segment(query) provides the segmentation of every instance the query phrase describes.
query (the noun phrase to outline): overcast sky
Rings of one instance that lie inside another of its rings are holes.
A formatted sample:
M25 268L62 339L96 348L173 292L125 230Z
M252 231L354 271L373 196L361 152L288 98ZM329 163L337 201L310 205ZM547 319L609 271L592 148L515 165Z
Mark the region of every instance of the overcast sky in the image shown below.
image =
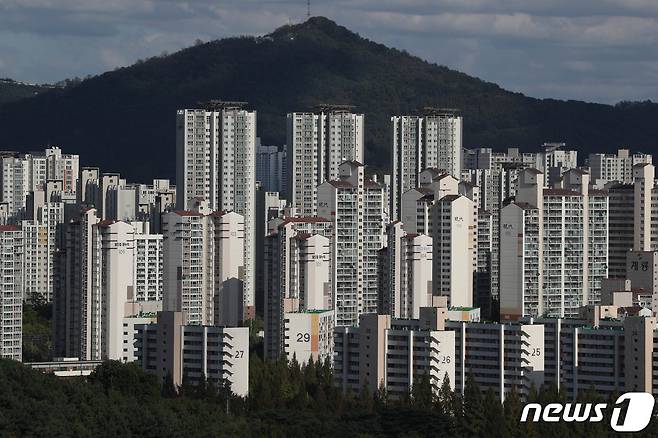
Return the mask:
M410 52L429 60L499 84L505 88L538 97L570 98L609 103L625 100L658 99L658 0L311 0L312 14L326 16L366 37ZM236 35L268 33L280 25L306 19L306 0L89 0L0 0L0 76L33 82L53 82L69 77L100 73L166 51L171 52L190 45L197 39L208 40Z

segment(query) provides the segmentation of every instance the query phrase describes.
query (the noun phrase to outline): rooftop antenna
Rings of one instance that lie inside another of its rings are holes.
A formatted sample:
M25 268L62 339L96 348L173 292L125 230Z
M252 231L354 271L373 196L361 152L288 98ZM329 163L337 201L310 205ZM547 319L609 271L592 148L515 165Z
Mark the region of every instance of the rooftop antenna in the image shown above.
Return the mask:
M307 19L310 19L311 15L311 5L310 0L307 0Z

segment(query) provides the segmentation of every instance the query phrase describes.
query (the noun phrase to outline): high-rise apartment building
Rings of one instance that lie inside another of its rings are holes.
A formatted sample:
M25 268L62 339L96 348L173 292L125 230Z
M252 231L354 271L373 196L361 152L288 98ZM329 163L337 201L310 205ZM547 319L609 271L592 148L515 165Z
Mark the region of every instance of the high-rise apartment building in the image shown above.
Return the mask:
M22 218L24 214L25 204L26 197L32 187L30 187L29 179L30 173L28 167L28 161L12 153L7 153L1 157L2 163L1 171L2 175L0 179L1 189L1 201L7 204L7 213L10 218ZM44 170L43 181L45 181L45 168Z
M628 251L633 249L635 232L634 228L635 206L635 192L633 184L610 183L606 186L609 196L609 236L608 249L609 253L608 274L609 278L624 278L626 275L626 255Z
M501 317L509 318L544 315L563 317L577 316L580 306L598 303L601 280L607 277L608 243L608 193L589 189L589 175L577 169L570 170L563 175L562 188L543 189L544 174L535 169L526 169L521 174L515 201L501 209L500 264Z
M48 302L52 300L54 288L54 257L58 247L58 228L64 221L64 204L60 202L46 202L36 210L35 219L22 221L24 266L23 273L23 289L24 299L40 298Z
M628 149L619 149L616 154L608 154L602 153L590 154L588 160L588 164L590 168L591 180L592 184L599 188L610 182L617 182L623 184L631 184L634 178L633 171L634 166L638 164L652 164L652 157L650 154L638 153L631 154Z
M188 211L200 196L209 202L210 209L214 211L234 211L244 217L244 280L243 305L247 316L252 318L254 309L255 251L256 147L256 112L243 109L241 102L230 102L210 101L205 109L189 109L179 110L177 114L177 191L176 195L177 209Z
M376 312L378 305L378 254L385 242L385 226L384 189L378 184L365 178L364 165L353 161L347 161L340 165L338 179L325 182L317 188L318 216L329 218L333 223L333 267L335 271L334 284L334 309L336 317L336 325L356 325L360 314Z
M163 295L163 310L185 312L185 324L210 325L216 324L235 325L246 318L242 297L245 271L244 265L245 223L244 217L234 212L226 213L210 211L207 201L203 200L191 210L179 210L163 215L164 286Z
M18 228L12 225L0 225L0 266L2 270L2 281L0 285L0 311L2 315L0 322L0 357L20 361L22 360L22 308L23 302L22 281L23 259L22 255L23 249L23 232Z
M605 186L609 194L610 215L609 220L610 233L609 242L609 277L614 278L625 278L626 255L629 250L640 251L650 251L658 249L658 192L655 188L655 167L647 162L633 165L631 183L612 182Z
M92 342L91 314L94 303L92 292L93 278L93 228L100 220L95 209L91 208L83 210L77 218L66 224L65 234L63 244L56 255L55 265L56 273L56 279L53 303L54 333L54 351L57 356L68 357L77 357L83 360L89 360L93 358L91 346Z
M543 143L544 151L537 154L537 168L543 171L545 179L544 185L547 187L555 186L560 181L562 174L568 170L577 168L577 151L573 150L565 150L566 143Z
M386 279L380 287L381 296L379 309L381 313L388 314L395 318L419 318L419 308L431 306L432 299L432 238L423 234L409 234L404 231L402 222L396 221L387 226L387 246L379 252L383 261L379 264L380 276Z
M339 175L339 165L345 161L352 160L363 162L364 154L364 116L350 111L351 107L341 106L324 106L313 112L301 112L289 113L287 117L287 192L286 197L300 216L313 216L317 214L317 187L324 182L337 179Z
M287 181L287 168L286 151L280 150L278 146L262 146L258 137L256 149L256 180L260 182L261 188L268 192L278 192L282 194L287 193L286 185Z
M418 177L420 172L429 168L436 168L441 172L445 172L456 178L461 178L462 162L462 117L457 115L456 110L429 109L427 114L423 116L391 116L392 136L391 161L393 169L390 205L390 215L393 220L400 220L402 194L411 189L418 187Z
M284 314L291 312L328 310L333 308L333 286L335 279L335 271L333 267L332 235L333 223L328 219L317 217L290 217L273 221L278 223L276 230L265 238L264 256L265 326L265 354L267 358L276 359L285 351Z
M432 207L433 216L432 223L433 258L432 285L435 295L449 297L449 306L472 307L473 303L473 290L474 274L477 261L477 217L473 217L474 209L474 202L466 196L455 194L449 194L438 199Z
M79 172L79 156L74 154L63 154L59 147L50 147L45 150L46 164L46 174L47 180L57 180L62 181L63 186L62 191L68 193L75 193L77 188L77 183Z
M164 257L163 238L163 234L151 234L150 227L148 222L136 222L131 225L135 227L134 246L134 263L133 267L134 279L134 300L140 302L147 301L151 302L156 301L162 302L163 298L164 269L163 264Z
M41 189L49 181L61 181L62 186L61 191L67 193L73 194L76 190L78 174L79 160L78 155L62 154L60 149L52 146L41 153L32 153L20 154L13 152L2 153L0 171L0 202L7 203L9 218L16 223L28 218L26 214L26 199L30 193Z
M54 265L54 295L53 302L55 355L90 360L121 359L126 357L124 331L125 318L134 315L135 306L146 305L150 309L161 309L162 247L161 236L148 234L148 225L141 223L132 223L98 219L95 209L84 209L78 217L65 225L63 246L56 253Z

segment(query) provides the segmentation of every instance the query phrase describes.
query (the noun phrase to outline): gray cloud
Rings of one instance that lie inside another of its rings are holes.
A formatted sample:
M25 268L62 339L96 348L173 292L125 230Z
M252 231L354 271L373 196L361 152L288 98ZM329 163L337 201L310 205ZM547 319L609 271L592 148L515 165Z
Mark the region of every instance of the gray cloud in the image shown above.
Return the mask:
M317 2L312 3L313 15L325 15L371 39L403 49L429 60L499 84L506 88L539 97L572 98L603 102L614 102L626 99L658 99L658 2L651 0L341 0ZM8 76L27 81L44 82L97 73L166 51L171 52L189 45L197 38L207 40L235 35L264 34L283 24L303 20L307 9L305 0L187 0L0 0L0 77Z

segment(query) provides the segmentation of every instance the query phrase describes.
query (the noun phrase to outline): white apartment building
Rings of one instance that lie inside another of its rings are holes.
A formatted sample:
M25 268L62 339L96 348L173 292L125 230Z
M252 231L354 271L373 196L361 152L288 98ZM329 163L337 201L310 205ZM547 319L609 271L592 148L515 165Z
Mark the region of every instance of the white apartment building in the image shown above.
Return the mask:
M54 258L57 247L57 227L64 222L64 204L60 202L47 202L36 209L34 220L23 220L21 226L23 233L23 264L23 299L26 300L37 297L41 297L47 302L52 302L55 281L54 274Z
M501 324L466 320L443 308L423 308L418 319L393 319L388 315L362 315L360 327L337 327L334 331L334 375L336 382L344 391L358 393L365 384L372 392L383 386L392 397L405 396L423 374L430 373L430 383L437 392L446 373L454 390L464 393L467 379L472 377L483 393L492 390L501 403L512 390L525 399L533 387L538 388L545 384L554 384L573 401L580 393L593 389L603 397L627 391L642 391L658 394L654 361L658 348L655 317L621 316L616 306L586 306L579 318L523 318L519 322Z
M79 175L77 184L76 195L77 204L84 206L94 206L99 204L97 197L99 194L98 190L97 190L100 178L100 169L96 167L81 167L79 171Z
M46 164L46 172L47 180L57 180L62 181L63 187L63 191L67 193L75 193L77 188L77 184L79 172L79 155L73 154L63 154L60 148L53 146L45 150Z
M261 187L257 189L256 198L256 248L255 279L256 277L255 288L256 304L259 314L263 314L266 304L265 280L264 276L265 252L265 238L272 230L268 226L269 222L284 215L286 208L286 201L280 198L279 192L268 192Z
M400 219L406 232L431 235L431 207L434 201L434 191L438 186L442 186L446 191L446 186L451 191L457 192L458 183L457 179L433 168L429 168L424 170L418 174L418 187L410 189L401 194L401 200Z
M458 307L473 307L473 288L474 274L477 262L477 231L476 224L477 218L473 216L475 202L465 196L454 194L449 194L438 199L432 207L433 225L432 233L433 251L432 287L435 295L449 297L448 305Z
M653 230L657 228L658 224L658 214L654 214L654 206L658 204L658 192L655 188L655 167L651 164L640 164L633 167L634 179L634 236L633 249L645 251L655 249L658 245L658 236L654 236Z
M120 360L125 363L131 362L135 362L137 359L136 355L135 340L136 327L140 325L147 324L157 323L157 313L162 311L162 301L153 301L149 302L131 303L127 306L126 315L123 319L122 356Z
M301 364L307 364L311 359L316 363L322 363L333 360L333 349L334 341L333 337L334 325L334 319L333 310L307 310L303 311L285 313L283 322L284 330L284 355L289 362L294 358Z
M56 252L55 263L53 311L54 315L54 348L56 356L77 357L83 360L125 359L124 318L134 315L134 306L146 306L152 309L161 308L161 291L162 261L162 236L148 234L148 226L144 224L101 220L96 215L96 209L85 209L77 218L66 224L64 246ZM146 292L138 286L154 289ZM153 246L160 247L160 251L153 251Z
M225 327L202 325L184 325L185 315L179 312L159 312L156 324L136 325L135 343L137 363L145 370L154 374L163 382L169 377L173 385L179 386L185 381L193 385L201 383L205 380L218 387L228 383L232 392L241 397L249 396L249 327Z
M432 219L432 207L435 203L435 201L449 194L461 194L459 180L446 173L439 172L435 169L430 168L425 170L419 174L419 187L409 190L402 195L402 207L401 214L404 230L409 233L426 234L431 236L433 232Z
M543 143L544 151L537 154L537 159L536 168L542 170L545 178L544 186L551 187L557 184L561 178L562 174L568 170L577 168L577 151L573 150L565 150L566 143Z
M513 319L523 316L540 316L575 317L580 306L598 303L601 280L607 276L608 244L608 193L589 189L589 175L577 169L572 169L564 174L562 184L564 188L546 189L542 188L543 174L535 169L526 169L521 173L516 200L503 208L501 212L500 265L501 317Z
M285 150L280 150L278 146L262 146L258 137L256 149L256 180L259 181L262 188L269 192L278 192L282 194L287 193L286 183L287 181L287 163Z
M590 154L588 160L588 164L590 168L591 179L592 183L598 188L603 188L605 184L612 182L616 182L624 184L631 184L633 181L633 167L638 164L652 164L652 154L637 153L631 154L628 149L619 149L616 154L603 154L605 153Z
M270 359L277 359L285 350L284 320L286 312L295 312L327 310L333 308L333 286L335 279L335 271L333 267L332 235L333 225L330 220L319 217L288 217L284 219L274 219L272 225L276 230L265 238L264 252L265 332L265 356Z
M161 214L174 209L176 202L176 187L166 179L154 179L152 184L129 184L123 179L118 179L118 185L113 178L103 178L99 181L95 179L86 179L87 193L96 193L87 200L86 204L93 205L97 202L102 203L101 192L105 193L105 203L103 207L106 219L126 221L149 221L152 231L161 232ZM98 184L106 183L105 188L98 186Z
M134 244L135 246L135 253L133 269L134 277L134 300L139 302L146 301L163 301L163 296L164 268L163 263L164 257L163 238L163 234L150 234L149 222L137 222L132 224L135 228Z
M130 274L134 268L135 252L135 228L126 222L100 221L92 230L91 256L92 260L92 280L90 297L91 301L89 320L90 332L89 347L91 360L109 359L118 360L123 357L123 326L126 303L133 299L134 279Z
M420 187L411 189L402 194L402 207L400 213L400 220L403 224L405 232L419 234L431 234L431 208L434 202L434 192L431 188L425 187Z
M39 190L48 181L58 180L62 182L62 191L68 193L75 193L78 175L79 159L78 155L62 154L60 149L56 147L51 147L40 153L32 153L20 154L13 152L4 152L0 157L2 164L0 168L0 202L8 203L8 215L15 223L26 218L26 200L30 192Z
M626 260L626 254L629 250L638 251L649 251L658 250L658 191L655 187L655 166L645 163L633 165L633 180L632 184L612 183L606 185L606 189L609 193L610 205L610 242L609 246L610 256L610 277L625 278Z
M0 285L0 311L2 315L0 322L0 358L22 361L22 316L23 308L22 275L23 263L22 259L23 243L23 232L18 228L11 225L0 225L0 265L2 269L2 281Z
M491 286L493 245L492 241L493 217L487 210L479 209L477 219L477 258L474 282L474 306L482 309L482 312L490 316L492 308L492 298Z
M480 148L475 150L465 151L465 157L469 157L469 167L467 171L462 173L462 177L480 188L479 205L479 210L486 210L491 216L491 256L490 279L490 294L492 298L499 298L499 237L500 211L503 201L509 197L515 196L518 182L518 175L525 168L544 168L544 153L521 153L518 148L509 148L504 152L493 151L489 148Z
M339 165L345 161L352 160L364 162L364 115L350 112L349 107L335 106L321 107L315 112L296 112L287 114L287 158L288 162L287 175L287 198L300 216L317 216L317 187L324 182L337 179L339 175Z
M177 192L176 196L177 208L181 210L189 210L195 202L195 198L201 197L209 202L210 209L214 211L234 211L244 217L244 242L243 307L248 317L254 316L255 249L256 149L256 112L242 109L242 103L210 101L205 109L186 109L177 111Z
M431 109L425 116L391 116L392 137L393 141L391 149L391 160L393 171L390 213L393 220L400 220L402 194L419 186L418 177L421 171L430 168L435 168L441 172L445 172L457 178L461 178L462 162L462 117L457 115L455 110L447 110Z
M383 387L391 397L400 397L409 393L415 383L424 375L429 373L430 383L437 393L446 375L454 389L455 375L455 333L445 330L446 309L432 308L423 308L419 319L394 319L389 315L361 314L359 327L336 327L334 331L334 377L336 385L346 392L359 393L365 385L373 392Z
M378 184L365 178L363 165L357 162L349 161L339 165L339 179L325 182L318 187L318 215L331 219L333 223L333 266L335 271L334 282L334 307L337 326L356 325L360 314L376 312L378 305L378 252L385 244L385 236L384 189Z
M390 315L395 318L419 318L420 308L430 306L432 302L432 238L422 234L408 234L403 229L403 223L396 221L387 226L387 247L381 250L383 258L380 268L383 272L379 274L387 279L381 287L380 312Z
M545 361L542 352L545 343L543 326L527 324L506 324L479 322L457 321L445 321L445 329L454 332L455 340L454 363L455 370L454 388L464 394L467 378L471 376L483 392L491 389L500 401L504 401L506 395L514 388L521 397L525 399L533 385L538 389L544 382Z
M0 200L7 205L8 211L7 213L10 219L20 218L24 215L25 203L25 199L30 190L29 181L28 161L14 154L7 154L2 156L2 177L0 181L2 185L1 196ZM45 171L43 177L45 182Z
M117 194L119 190L127 185L125 179L122 179L118 173L101 173L98 168L81 168L78 183L78 193L75 194L79 205L89 208L95 208L100 219L103 220L115 220L121 215L130 220L134 219L131 212L134 202L129 194L125 192L121 195ZM117 205L120 199L125 204L122 206Z
M505 151L494 151L490 148L479 148L472 150L464 149L464 157L468 157L468 161L465 162L464 169L488 169L495 173L510 165L521 165L527 167L532 167L536 166L537 158L537 154L529 152L522 152L517 148L509 148Z
M587 306L594 311L575 319L543 318L525 318L524 323L541 325L544 329L544 343L543 353L545 382L554 384L572 400L581 392L592 390L604 397L612 394L630 391L643 391L658 394L658 385L655 384L658 373L654 368L654 358L658 350L655 318L637 316L620 318L616 306Z
M392 185L390 204L390 214L392 220L399 220L402 207L402 195L409 190L419 187L418 180L419 173L427 167L423 162L423 141L422 134L423 118L419 116L391 116L392 140L391 158L392 168Z
M163 244L164 256L163 269L164 273L163 310L185 312L185 324L196 325L210 325L224 323L232 325L245 319L245 310L242 305L243 284L245 272L244 263L245 222L244 217L234 212L226 213L211 211L206 201L200 201L194 210L179 210L165 214L163 218Z

